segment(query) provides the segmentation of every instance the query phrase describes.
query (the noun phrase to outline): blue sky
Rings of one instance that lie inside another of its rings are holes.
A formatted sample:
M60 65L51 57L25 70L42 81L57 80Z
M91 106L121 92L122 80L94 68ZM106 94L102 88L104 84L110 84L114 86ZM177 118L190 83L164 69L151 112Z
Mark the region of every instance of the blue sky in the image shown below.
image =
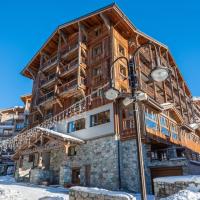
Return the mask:
M21 0L15 1L8 0L0 2L0 108L23 104L20 99L21 95L32 92L32 84L30 80L19 73L58 25L114 2L110 0L55 0L57 1L49 0ZM165 1L155 0L151 1L147 0L138 1L132 0L116 0L115 1L137 28L165 44L169 47L185 79L191 90L193 95L200 96L200 67L199 63L200 53L200 0L171 0Z

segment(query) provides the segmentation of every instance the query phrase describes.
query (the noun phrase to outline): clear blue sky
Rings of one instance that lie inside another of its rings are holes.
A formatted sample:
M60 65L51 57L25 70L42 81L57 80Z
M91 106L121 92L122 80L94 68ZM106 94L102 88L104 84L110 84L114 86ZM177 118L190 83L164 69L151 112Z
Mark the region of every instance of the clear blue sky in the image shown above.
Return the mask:
M0 108L18 105L23 105L19 97L24 94L30 93L32 89L32 84L30 80L20 75L20 72L57 26L72 19L114 2L110 0L48 0L15 0L0 1ZM199 62L200 56L200 0L167 0L163 1L159 0L116 0L116 2L134 24L137 28L165 44L169 47L183 75L191 90L193 95L200 96L200 66Z

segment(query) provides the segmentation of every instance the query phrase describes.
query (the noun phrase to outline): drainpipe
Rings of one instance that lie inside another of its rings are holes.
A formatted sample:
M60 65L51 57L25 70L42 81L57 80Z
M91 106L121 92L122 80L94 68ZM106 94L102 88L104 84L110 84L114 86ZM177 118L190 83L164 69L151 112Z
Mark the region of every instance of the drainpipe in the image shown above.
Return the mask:
M118 137L117 141L117 145L118 155L118 176L119 186L119 190L121 190L121 163L120 148L120 141Z

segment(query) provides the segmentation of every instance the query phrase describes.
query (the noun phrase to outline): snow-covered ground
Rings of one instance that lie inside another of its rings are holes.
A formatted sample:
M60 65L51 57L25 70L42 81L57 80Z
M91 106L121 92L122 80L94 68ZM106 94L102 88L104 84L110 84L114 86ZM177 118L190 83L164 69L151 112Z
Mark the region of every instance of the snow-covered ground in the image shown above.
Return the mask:
M160 199L161 200L200 200L200 193L196 192L193 192L189 190L183 190L179 192L178 193L173 195L169 197Z
M68 190L64 188L60 187L55 187L37 186L32 184L18 183L15 182L14 178L13 178L9 176L3 176L1 177L0 178L0 200L67 200L69 199L68 194Z
M9 176L0 176L0 200L69 200L68 191L67 189L60 187L55 187L37 186L32 184L24 183L16 183L13 177ZM183 190L178 193L169 197L161 199L162 200L200 200L200 194L199 192L195 192L188 190ZM152 195L148 195L148 200L154 200L154 196ZM140 200L140 194L134 194L137 200ZM99 188L99 192L101 191Z

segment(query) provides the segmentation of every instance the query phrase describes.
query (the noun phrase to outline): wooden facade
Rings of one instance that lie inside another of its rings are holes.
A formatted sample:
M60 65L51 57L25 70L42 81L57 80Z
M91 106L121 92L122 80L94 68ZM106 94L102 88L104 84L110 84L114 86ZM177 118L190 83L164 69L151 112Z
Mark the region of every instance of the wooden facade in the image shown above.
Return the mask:
M149 100L145 102L140 106L141 114L141 120L143 120L144 142L154 141L152 140L185 147L195 152L200 153L200 147L199 130L194 130L188 126L200 117L200 106L192 102L192 95L180 71L167 47L137 30L134 25L130 22L117 6L114 4L105 8L73 21L60 26L55 31L24 69L22 73L33 80L33 89L31 105L31 110L29 118L30 128L58 114L104 85L110 81L110 67L113 60L120 56L125 56L129 58L139 46L145 43L150 42L154 43L155 47L151 45L141 49L136 56L136 66L137 76L139 80L139 90L143 91L148 94ZM114 103L115 107L115 130L119 135L122 140L134 138L135 134L131 129L135 127L132 113L129 108L123 107L120 99ZM114 78L115 86L118 89L124 94L128 94L130 91L128 79L128 69L125 62L122 60L115 64L115 74ZM150 71L155 67L156 61L156 50L160 58L161 64L171 69L172 75L164 83L152 82L149 78ZM102 94L98 95L94 94L92 97L92 105L88 103L87 110L109 103ZM163 112L160 105L167 102L174 103L173 108ZM150 126L146 125L149 120Z

